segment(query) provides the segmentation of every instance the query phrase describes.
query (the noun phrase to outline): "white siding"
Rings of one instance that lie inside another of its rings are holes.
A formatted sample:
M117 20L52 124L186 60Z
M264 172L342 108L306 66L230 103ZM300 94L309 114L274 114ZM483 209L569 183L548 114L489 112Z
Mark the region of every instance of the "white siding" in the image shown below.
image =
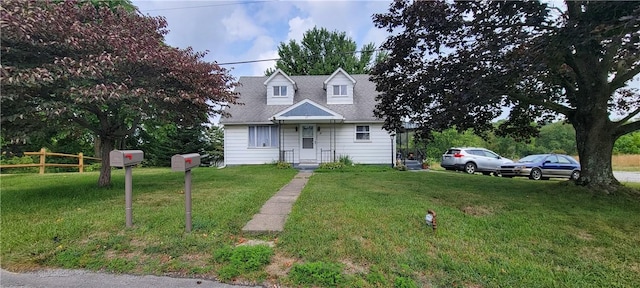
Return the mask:
M331 141L335 141L336 161L343 155L349 156L354 163L363 164L390 164L394 161L390 137L387 131L383 130L380 123L360 123L358 124L335 124L335 133L330 132L334 128L334 124L316 124L320 129L316 135L316 159L321 162L321 150L331 150ZM248 126L224 126L225 140L225 165L258 164L272 163L279 160L279 148L248 148ZM281 128L284 133L285 140L281 143L283 150L294 150L294 163L299 163L300 149L300 136L296 128L300 124L290 124ZM370 141L356 141L356 125L370 125ZM333 154L328 152L331 161Z
M365 164L391 164L393 160L392 142L388 132L382 129L382 124L362 123L364 124L348 124L336 125L335 139L336 161L342 155L348 156L354 163ZM320 149L330 150L330 142L332 125L322 125L318 137L318 153L320 153ZM356 141L355 130L356 125L366 125L370 126L370 141Z
M227 126L224 127L224 144L225 164L228 165L253 164L259 164L272 163L278 160L278 148L248 148L248 126Z
M327 84L326 88L327 96L327 104L353 104L353 82L347 77L342 73L337 73ZM333 85L347 85L347 96L333 96Z
M267 105L293 105L293 97L295 92L293 84L285 77L281 74L277 74L270 82L267 83ZM274 96L273 89L274 86L287 86L287 97L278 96Z

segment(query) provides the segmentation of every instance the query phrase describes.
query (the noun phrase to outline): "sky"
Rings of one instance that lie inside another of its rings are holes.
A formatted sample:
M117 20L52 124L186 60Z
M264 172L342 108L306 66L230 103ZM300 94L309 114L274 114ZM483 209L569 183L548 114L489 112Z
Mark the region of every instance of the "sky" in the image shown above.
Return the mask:
M133 0L132 2L143 15L166 17L169 31L165 38L167 45L180 48L192 47L196 51L208 51L204 60L221 64L227 63L278 58L277 47L282 42L288 43L291 39L300 42L304 32L311 29L315 26L332 31L344 32L355 41L359 49L366 43L374 42L376 46L382 44L388 34L384 29L374 28L372 14L387 12L390 2L381 0L367 1L346 0L294 1L280 1L276 0L256 1L252 0L242 1L204 0L197 1L150 0ZM224 65L236 79L242 76L263 76L266 69L276 66L274 60L255 63Z

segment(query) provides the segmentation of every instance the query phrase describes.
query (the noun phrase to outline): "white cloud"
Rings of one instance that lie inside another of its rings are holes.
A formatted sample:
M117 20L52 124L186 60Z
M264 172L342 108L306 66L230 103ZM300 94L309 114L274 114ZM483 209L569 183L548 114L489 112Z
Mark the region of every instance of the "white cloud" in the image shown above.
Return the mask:
M236 8L229 16L222 19L221 21L226 30L233 40L247 40L252 39L257 36L265 34L265 30L253 22L252 18L248 17L245 12L243 8Z
M315 25L313 19L309 18L305 18L303 19L299 17L296 17L289 20L289 31L286 42L293 40L300 42L303 38L303 34L307 31L312 29Z
M247 57L247 59L271 59L278 58L276 47L276 43L270 36L263 35L256 38L253 42L252 46L243 57ZM275 61L263 61L249 64L251 69L245 69L246 73L251 73L248 75L241 75L244 76L263 76L266 70L275 66Z
M364 44L368 43L373 42L375 43L376 47L380 47L381 45L386 39L389 35L389 34L386 30L373 27L373 28L369 29L362 39L362 43Z

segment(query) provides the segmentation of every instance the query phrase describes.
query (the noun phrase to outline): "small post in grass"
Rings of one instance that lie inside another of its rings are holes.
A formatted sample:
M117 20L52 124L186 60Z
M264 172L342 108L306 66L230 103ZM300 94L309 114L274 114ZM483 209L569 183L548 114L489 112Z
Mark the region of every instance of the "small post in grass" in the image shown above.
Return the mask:
M437 227L436 214L433 210L429 209L426 215L425 219L428 226L431 226L435 234Z
M171 161L172 171L185 172L185 231L190 233L192 229L191 204L191 169L200 165L200 160L201 156L195 152L190 154L176 155L172 156Z
M144 155L143 151L139 150L114 150L109 153L110 167L118 167L125 168L125 205L126 227L133 227L132 220L132 167L139 164L143 161Z

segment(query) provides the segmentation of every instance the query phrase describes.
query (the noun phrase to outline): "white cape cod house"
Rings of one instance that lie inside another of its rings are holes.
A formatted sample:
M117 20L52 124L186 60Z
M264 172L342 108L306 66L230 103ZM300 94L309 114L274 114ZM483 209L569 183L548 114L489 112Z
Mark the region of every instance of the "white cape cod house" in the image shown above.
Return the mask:
M283 161L299 165L338 161L343 156L348 156L354 163L365 164L392 164L394 160L394 140L390 133L382 129L383 120L374 117L375 99L377 94L374 83L369 80L369 75L350 75L340 68L330 75L298 76L289 76L279 69L268 77L241 77L235 91L239 93L239 102L244 105L232 105L227 111L232 116L221 118L220 123L224 125L224 153L225 165L262 164Z

